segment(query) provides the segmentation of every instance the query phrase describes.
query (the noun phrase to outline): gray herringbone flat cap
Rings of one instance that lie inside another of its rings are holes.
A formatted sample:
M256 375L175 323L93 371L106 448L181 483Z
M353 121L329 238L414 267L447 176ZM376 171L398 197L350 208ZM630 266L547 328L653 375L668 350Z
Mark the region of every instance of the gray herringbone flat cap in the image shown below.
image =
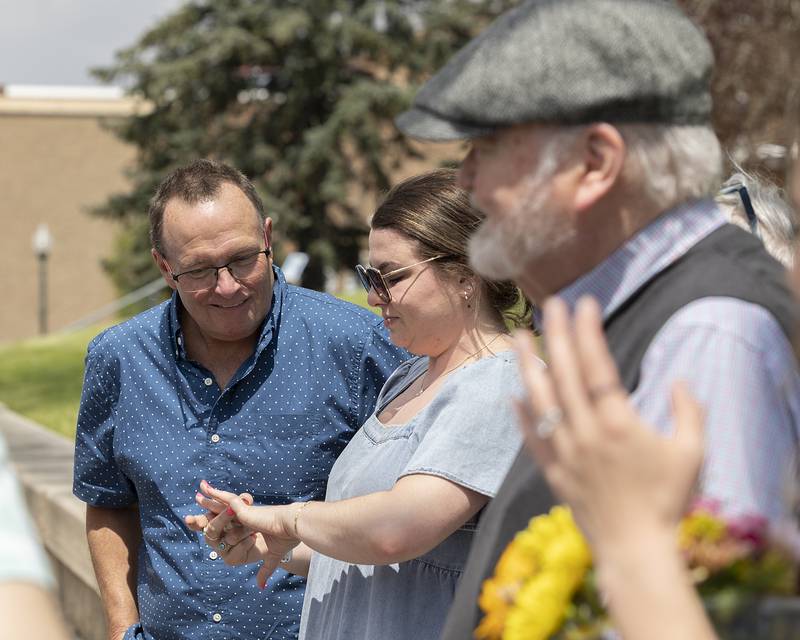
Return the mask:
M411 109L398 117L397 126L410 137L433 140L452 140L479 137L501 127L530 122L576 124L600 121L702 124L709 123L711 107L710 84L713 56L706 37L673 2L666 0L532 0L503 15L460 51L418 92Z

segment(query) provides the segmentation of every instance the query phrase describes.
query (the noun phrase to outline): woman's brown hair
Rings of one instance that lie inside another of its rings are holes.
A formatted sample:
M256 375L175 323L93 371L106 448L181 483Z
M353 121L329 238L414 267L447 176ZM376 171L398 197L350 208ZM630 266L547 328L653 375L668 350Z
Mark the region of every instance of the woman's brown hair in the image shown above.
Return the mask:
M371 223L372 229L392 229L417 242L420 261L440 255L445 257L433 263L445 274L472 279L476 286L476 306L484 305L496 319L510 327L529 323L531 307L518 287L512 281L492 281L481 277L469 266L468 251L469 238L484 220L485 215L471 204L468 194L456 184L456 171L452 169L438 169L409 178L399 183L389 191L373 216Z

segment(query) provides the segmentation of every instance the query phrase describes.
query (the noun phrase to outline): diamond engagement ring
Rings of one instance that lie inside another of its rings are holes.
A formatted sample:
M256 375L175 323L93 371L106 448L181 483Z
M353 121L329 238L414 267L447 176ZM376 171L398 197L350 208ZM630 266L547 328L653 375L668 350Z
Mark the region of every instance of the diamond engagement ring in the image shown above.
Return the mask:
M228 547L228 546L226 542L222 541L217 545L217 549L221 552L224 552Z
M554 407L544 412L538 421L535 426L536 435L542 439L547 439L551 436L558 424L562 422L564 417L563 411L559 407Z

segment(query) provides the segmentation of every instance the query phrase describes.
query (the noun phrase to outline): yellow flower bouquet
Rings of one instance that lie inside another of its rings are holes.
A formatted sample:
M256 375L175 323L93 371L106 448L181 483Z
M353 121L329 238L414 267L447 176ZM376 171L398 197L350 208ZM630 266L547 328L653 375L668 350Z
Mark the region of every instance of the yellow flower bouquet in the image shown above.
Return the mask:
M519 532L500 557L493 576L485 581L479 599L479 605L484 615L475 632L475 640L587 640L615 636L596 583L590 550L568 508L557 505L548 514L532 518L527 528ZM797 584L796 566L790 556L768 542L766 520L750 517L727 520L718 515L718 505L706 501L697 503L679 525L679 543L697 589L722 637L757 637L726 632L726 628L743 630L742 618L754 615L752 606L767 596L786 596L795 593ZM792 615L798 616L794 624L800 624L800 608L794 600Z

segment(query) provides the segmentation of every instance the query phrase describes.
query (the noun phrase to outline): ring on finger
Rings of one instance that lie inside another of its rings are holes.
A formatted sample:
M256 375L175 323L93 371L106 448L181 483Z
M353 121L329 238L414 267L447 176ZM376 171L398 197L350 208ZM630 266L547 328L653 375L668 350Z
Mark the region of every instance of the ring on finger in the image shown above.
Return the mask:
M536 435L542 439L548 439L553 433L558 425L563 421L564 415L562 410L557 407L552 407L544 412L539 419L535 426Z
M211 536L209 531L209 527L207 524L207 526L203 528L203 533L207 539L212 541L216 541L220 539L220 537L215 537Z
M223 540L217 546L218 551L223 552L227 549L228 549L229 545Z

